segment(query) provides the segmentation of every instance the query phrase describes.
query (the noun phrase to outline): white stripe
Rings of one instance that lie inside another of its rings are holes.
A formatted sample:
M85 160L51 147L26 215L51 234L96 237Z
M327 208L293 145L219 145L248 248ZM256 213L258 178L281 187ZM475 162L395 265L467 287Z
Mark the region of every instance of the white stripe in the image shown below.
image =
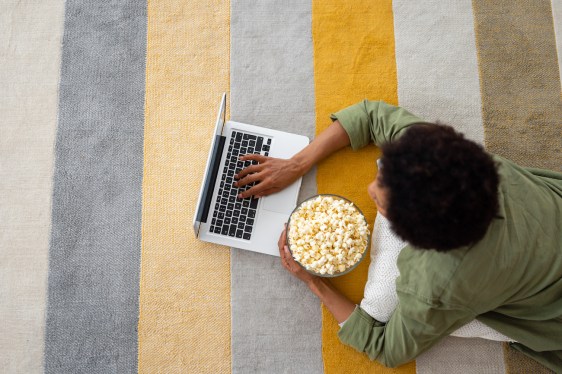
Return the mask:
M480 143L484 140L480 89L472 8L470 0L456 1L452 2L435 0L419 2L397 0L393 2L395 30L397 71L398 75L398 93L400 105L428 121L438 120L451 125L471 139Z
M23 2L11 0L3 2L0 18L0 99L0 236L0 318L2 326L0 330L0 366L5 373L43 373L43 359L48 256L51 215L52 176L54 157L54 141L57 124L58 96L58 86L60 75L60 60L64 13L64 0Z

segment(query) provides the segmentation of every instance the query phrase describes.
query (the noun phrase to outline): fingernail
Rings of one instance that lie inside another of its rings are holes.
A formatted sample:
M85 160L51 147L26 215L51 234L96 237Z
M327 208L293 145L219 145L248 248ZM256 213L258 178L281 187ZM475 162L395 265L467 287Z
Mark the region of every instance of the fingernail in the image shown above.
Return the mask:
M237 197L241 199L243 198L242 194L238 194L238 196Z
M234 182L233 185L237 187L238 187L238 182Z

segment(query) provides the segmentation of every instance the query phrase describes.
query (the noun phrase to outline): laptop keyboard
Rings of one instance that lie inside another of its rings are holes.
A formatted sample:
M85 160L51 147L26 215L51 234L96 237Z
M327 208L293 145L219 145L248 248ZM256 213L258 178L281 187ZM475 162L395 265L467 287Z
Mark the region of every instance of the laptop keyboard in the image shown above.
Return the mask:
M248 166L258 164L257 161L246 161L244 162L239 160L240 155L249 154L260 154L268 157L271 138L264 136L253 135L233 130L231 136L225 163L215 204L210 230L211 233L248 240L251 239L252 232L256 215L258 200L251 197L243 199L237 197L238 194L249 189L254 186L257 182L251 183L241 188L234 187L234 175L239 173L243 169Z

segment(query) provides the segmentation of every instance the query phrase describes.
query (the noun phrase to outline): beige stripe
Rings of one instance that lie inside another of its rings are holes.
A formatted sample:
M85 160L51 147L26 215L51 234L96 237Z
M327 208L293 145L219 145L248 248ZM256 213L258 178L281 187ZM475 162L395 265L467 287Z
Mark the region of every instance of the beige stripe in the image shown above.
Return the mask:
M557 50L558 60L558 65L561 79L562 81L562 0L552 0L552 6L553 20L555 32Z
M43 373L43 360L47 271L51 214L52 176L54 157L54 139L57 125L58 87L60 75L61 42L64 16L64 0L24 2L12 0L3 2L0 16L0 100L0 225L0 346L0 371L8 373Z
M562 104L560 98L560 82L550 1L542 0L511 1L507 0L495 1L473 0L480 71L486 146L490 151L504 156L524 166L540 167L555 170L562 170Z
M222 94L229 86L229 1L148 0L148 6L145 116L141 270L139 307L139 373L224 373L230 371L231 363L230 338L230 248L202 242L195 238L192 227L194 213L205 165L213 133L218 105Z
M503 345L505 364L506 362L506 374L554 374L551 370L543 366L524 354L512 348L505 342Z

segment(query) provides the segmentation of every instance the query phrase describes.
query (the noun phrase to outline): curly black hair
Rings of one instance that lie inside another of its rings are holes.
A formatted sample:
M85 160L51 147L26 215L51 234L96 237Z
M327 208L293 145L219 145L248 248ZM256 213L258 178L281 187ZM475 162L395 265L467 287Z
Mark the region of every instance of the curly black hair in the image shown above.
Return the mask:
M419 249L434 249L438 251L446 251L475 243L483 238L492 220L498 212L498 190L499 178L493 158L478 144L469 140L449 126L438 124L415 124L407 129L402 137L395 141L382 146L382 166L380 172L382 186L388 188L387 217L394 231L403 239Z

